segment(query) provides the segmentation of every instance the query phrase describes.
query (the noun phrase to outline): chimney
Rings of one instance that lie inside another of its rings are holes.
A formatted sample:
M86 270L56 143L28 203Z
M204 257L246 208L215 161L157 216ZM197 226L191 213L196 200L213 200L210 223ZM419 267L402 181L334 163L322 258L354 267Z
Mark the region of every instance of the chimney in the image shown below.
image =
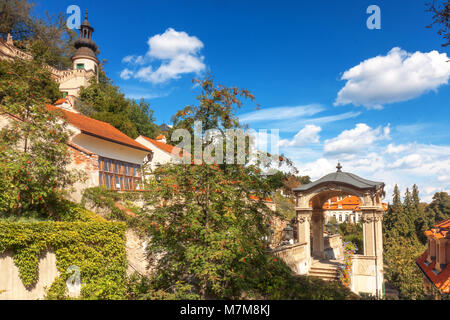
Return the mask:
M156 137L156 140L161 142L166 143L167 141L165 135L160 135Z

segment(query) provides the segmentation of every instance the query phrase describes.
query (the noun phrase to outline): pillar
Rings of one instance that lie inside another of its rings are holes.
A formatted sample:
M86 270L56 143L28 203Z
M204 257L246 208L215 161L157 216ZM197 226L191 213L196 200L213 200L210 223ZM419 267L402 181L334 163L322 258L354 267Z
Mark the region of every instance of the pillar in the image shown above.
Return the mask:
M361 220L363 223L364 256L368 256L373 257L374 265L374 278L373 278L375 290L374 294L378 296L382 296L384 279L383 272L383 244L382 223L384 210L382 208L372 207L361 207L362 214L361 215Z
M322 210L318 211L315 211L312 216L312 224L313 246L313 256L322 259L324 258L324 246L323 227L323 223L324 219Z
M309 263L310 257L311 248L310 239L310 224L312 213L312 209L310 208L303 208L301 209L297 209L297 235L298 239L297 239L299 243L306 243L307 245L306 249L307 259Z

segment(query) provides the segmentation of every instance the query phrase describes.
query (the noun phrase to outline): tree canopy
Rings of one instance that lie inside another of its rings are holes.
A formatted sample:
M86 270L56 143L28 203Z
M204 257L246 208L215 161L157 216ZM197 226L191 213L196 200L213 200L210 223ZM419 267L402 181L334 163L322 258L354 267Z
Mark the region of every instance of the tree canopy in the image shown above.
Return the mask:
M127 135L133 138L143 135L154 139L160 131L159 127L154 122L153 111L145 100L141 99L138 103L131 99L127 99L117 86L113 84L112 80L108 78L103 70L99 71L99 81L92 79L89 87L83 87L80 91L80 97L81 103L77 103L75 106L80 112L95 119L109 123Z

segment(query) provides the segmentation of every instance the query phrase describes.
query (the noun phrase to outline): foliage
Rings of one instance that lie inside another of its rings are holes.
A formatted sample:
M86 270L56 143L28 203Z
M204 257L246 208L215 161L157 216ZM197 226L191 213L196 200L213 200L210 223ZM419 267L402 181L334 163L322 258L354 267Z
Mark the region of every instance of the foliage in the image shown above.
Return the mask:
M47 11L44 19L32 15L32 10L35 5L24 0L0 0L0 36L6 37L9 32L16 41L15 45L22 49L31 53L38 60L57 68L71 68L72 64L70 58L74 52L73 42L76 36L75 31L68 29L66 25L66 21L64 13L60 13L56 16L51 16Z
M275 299L307 297L302 285L309 282L293 281L290 270L285 263L278 260L266 251L267 243L263 240L269 233L267 225L273 213L264 202L273 189L261 171L261 163L244 165L230 164L208 164L196 158L195 164L167 164L157 169L154 173L159 185L149 192L149 197L141 217L141 223L146 226L152 241L149 249L156 258L152 260L156 273L155 278L145 285L137 287L148 293L148 298L164 292L174 297L180 297L178 290L185 290L183 296L188 292L188 297L197 296L201 298L231 298L254 297ZM242 105L238 97L254 98L247 90L214 85L211 77L197 82L203 90L199 98L199 106L189 106L177 113L174 119L174 128L184 128L192 132L194 121L202 121L204 130L218 129L222 132L228 129L241 128L234 111ZM222 153L226 148L222 146L214 150ZM335 290L324 294L330 296L337 294ZM308 298L314 297L314 293L308 292Z
M276 205L276 209L279 214L283 217L288 220L291 220L296 217L295 205L293 201L293 200L282 195L281 192L277 191L274 196L273 199Z
M125 275L126 267L125 240L125 224L101 221L101 218L93 218L94 213L85 213L82 208L73 206L73 210L83 219L90 222L73 221L69 222L37 222L33 223L0 221L0 253L12 249L14 261L19 270L19 275L24 285L29 289L37 280L39 255L49 250L55 253L57 261L57 269L60 275L53 283L48 292L47 299L67 299L66 281L71 274L67 269L73 265L78 266L81 271L81 299L123 299L125 294ZM72 218L76 218L75 214Z
M438 34L443 37L445 41L441 46L445 47L450 45L450 0L443 0L438 1L438 5L436 5L436 1L433 0L433 2L428 4L427 11L433 13L433 21L431 25L427 26L429 28L436 24L440 26L439 27Z
M416 266L415 261L423 252L426 248L420 242L418 236L418 229L422 228L421 224L424 219L423 212L420 206L419 192L417 186L414 186L412 195L407 188L403 204L401 200L399 188L395 185L393 197L393 204L389 206L388 211L383 222L384 231L384 255L386 275L387 280L399 290L401 299L425 299L422 281L422 275Z
M426 209L427 217L431 220L428 226L429 229L431 226L444 220L450 218L450 195L446 192L437 192L433 197L432 201Z
M12 215L21 216L22 214L33 215L55 216L55 209L64 192L75 182L81 178L81 173L71 170L67 167L70 162L70 155L66 145L69 138L69 133L66 127L66 123L58 112L52 112L44 106L59 95L58 86L50 79L50 74L35 61L28 62L19 60L14 62L0 61L0 111L3 117L10 120L0 131L0 215L7 216Z
M339 279L345 287L350 288L351 284L352 272L352 256L356 253L358 249L356 245L354 243L350 242L345 242L344 245L343 249L344 259L344 263L342 267L338 268Z
M120 90L106 75L104 71L100 69L99 74L99 81L92 79L90 85L80 90L80 98L83 103L89 105L89 108L83 108L83 104L77 104L79 111L88 116L108 123L134 139L140 135L143 135L154 139L159 133L159 127L154 122L153 111L143 98L137 103L131 99L126 99L124 94Z
M413 240L402 237L392 237L387 239L384 245L385 275L389 282L399 289L401 298L404 299L425 299L423 285L423 277L415 262L418 257L424 252L426 246L422 246L416 239Z

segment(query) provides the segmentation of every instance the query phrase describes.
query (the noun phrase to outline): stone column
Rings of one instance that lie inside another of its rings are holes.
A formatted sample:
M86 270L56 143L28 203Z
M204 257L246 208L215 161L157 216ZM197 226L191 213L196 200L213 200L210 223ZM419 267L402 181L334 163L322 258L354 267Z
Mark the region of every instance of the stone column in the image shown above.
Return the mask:
M312 208L302 208L296 210L297 214L297 233L298 239L297 239L299 243L307 243L306 252L309 262L311 246L310 245L310 224L312 212Z
M322 210L321 210L314 212L312 216L313 246L313 256L323 259L324 257L324 248L323 227L323 223L324 219Z
M361 207L362 214L361 218L363 225L364 256L369 256L374 258L374 265L373 267L375 294L382 297L383 280L384 282L383 271L383 244L382 223L384 211L382 208L374 207Z

